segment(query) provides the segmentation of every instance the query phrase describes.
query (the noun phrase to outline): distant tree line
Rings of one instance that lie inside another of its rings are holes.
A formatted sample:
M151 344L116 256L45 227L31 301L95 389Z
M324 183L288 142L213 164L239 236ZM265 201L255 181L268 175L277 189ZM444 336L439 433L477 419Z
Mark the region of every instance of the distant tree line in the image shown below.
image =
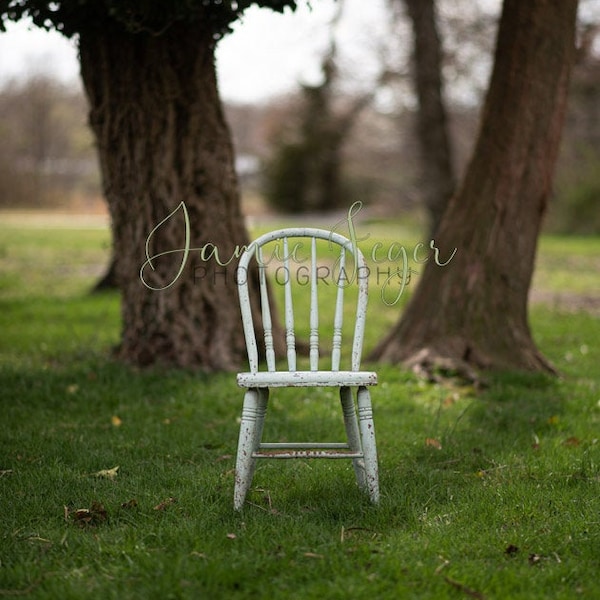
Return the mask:
M87 122L87 102L79 86L67 85L49 76L39 75L6 82L0 90L0 208L24 208L89 207L101 201L100 178L93 138ZM372 106L365 106L343 138L338 165L341 189L331 209L360 200L385 213L399 208L410 211L421 206L414 111L404 109L398 114L378 110ZM552 199L546 227L554 231L569 233L600 233L600 59L592 50L597 29L588 26L582 34L571 84L570 99L556 179L556 189ZM283 160L287 153L279 154L283 140L290 140L302 114L299 110L308 92L304 90L260 104L251 105L231 104L225 107L239 158L248 157L257 168L239 172L244 199L255 211L270 188L273 165ZM478 108L450 103L449 108L449 126L458 172L463 169L475 134ZM343 96L337 99L346 110L361 99L349 97L345 103ZM293 208L280 201L270 207L285 213ZM316 205L306 210L319 210Z
M37 74L28 78L6 82L0 91L0 207L43 208L65 207L97 201L101 193L97 158L92 135L87 124L87 101L78 87L66 85L49 76Z

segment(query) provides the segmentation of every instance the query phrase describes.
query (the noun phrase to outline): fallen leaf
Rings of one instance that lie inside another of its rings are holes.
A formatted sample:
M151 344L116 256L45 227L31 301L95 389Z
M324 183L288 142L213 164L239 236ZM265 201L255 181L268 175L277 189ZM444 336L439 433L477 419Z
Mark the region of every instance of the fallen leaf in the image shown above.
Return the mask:
M371 529L356 526L347 528L343 526L341 528L340 540L342 543L351 538L358 535L364 535L374 539L378 536L377 532Z
M138 506L138 501L134 498L130 500L121 504L121 508L125 509L129 509L134 508Z
M122 426L122 422L121 418L116 415L113 415L111 418L111 422L113 426L118 427Z
M52 541L48 539L35 535L31 535L33 536L26 537L27 541L32 541L52 544Z
M165 500L154 507L154 510L159 511L165 510L167 507L177 502L176 498L170 497Z
M104 478L113 480L116 478L118 471L120 467L116 465L116 467L109 469L101 470L95 473L93 473L93 476L100 478Z
M558 424L559 420L559 417L555 415L554 415L550 417L549 417L547 422L551 425L555 425Z
M73 513L73 518L79 525L83 526L87 524L91 523L93 517L89 509L76 509Z
M455 392L451 394L447 396L446 396L442 403L444 407L448 407L460 400L460 395L456 392Z
M93 501L91 507L88 509L83 508L81 509L77 509L72 513L74 522L82 527L89 526L96 526L106 521L108 516L106 510L102 504L96 501Z
M444 579L448 584L459 590L468 596L474 598L478 600L484 600L485 596L482 593L472 589L461 583L449 577L445 576Z
M236 539L237 537L235 533L227 533L226 537L229 539Z
M436 449L441 450L442 446L440 441L434 438L426 438L425 442L426 446L432 447Z
M576 447L580 445L580 441L577 437L573 436L565 440L563 443L566 446Z
M539 563L541 561L542 557L543 556L534 553L530 553L528 557L528 561L530 565L534 565Z
M442 556L437 557L444 562L435 569L434 573L435 575L439 575L443 569L450 565L450 561L446 559Z
M306 552L302 555L305 557L310 558L323 559L324 557L323 555L311 552Z
M515 555L519 550L519 548L513 544L509 544L504 550L504 554L511 556Z

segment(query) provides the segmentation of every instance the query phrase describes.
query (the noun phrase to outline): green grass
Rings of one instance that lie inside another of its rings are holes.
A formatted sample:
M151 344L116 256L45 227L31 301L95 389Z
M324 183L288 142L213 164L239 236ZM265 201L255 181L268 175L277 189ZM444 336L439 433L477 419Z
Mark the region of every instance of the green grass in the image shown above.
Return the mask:
M534 285L542 285L546 288L550 288L558 292L594 295L595 299L600 299L600 238L571 237L559 236L543 236L540 245L540 252L543 260L539 261L534 280Z
M381 383L373 392L380 460L382 501L373 508L355 487L351 466L344 461L260 462L248 504L240 515L232 511L233 471L242 396L231 374L207 375L177 371L138 372L111 361L109 351L119 338L119 309L116 295L88 296L87 291L107 260L108 231L1 227L0 238L0 596L69 599L263 598L267 599L356 598L600 598L600 377L599 322L597 314L536 304L532 311L532 329L542 350L561 371L561 378L505 373L493 377L483 392L460 384L430 385L394 367L377 366ZM537 272L552 274L539 280L551 292L598 290L600 274L591 268L600 254L599 240L543 239ZM275 394L265 434L275 438L341 430L335 398L324 389L317 397L303 395L295 399L293 415L283 394ZM398 316L398 307L386 308L372 299L368 345ZM394 240L392 227L368 226L372 239ZM119 466L115 478L99 477L96 473ZM584 273L587 286L577 287Z

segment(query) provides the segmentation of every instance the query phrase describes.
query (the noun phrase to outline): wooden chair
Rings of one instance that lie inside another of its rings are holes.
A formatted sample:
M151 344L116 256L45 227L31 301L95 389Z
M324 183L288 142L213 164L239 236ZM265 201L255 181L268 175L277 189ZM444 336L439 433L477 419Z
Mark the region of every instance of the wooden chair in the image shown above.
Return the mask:
M368 294L368 269L361 251L346 238L332 231L310 228L289 228L267 233L251 243L240 259L238 270L238 283L241 311L249 361L249 372L238 373L237 384L246 389L243 404L235 473L234 509L241 510L251 484L257 458L343 458L352 460L358 485L376 503L379 497L377 451L369 387L377 383L377 373L360 370ZM326 386L338 388L347 440L340 443L262 443L262 435L270 388L281 387L309 387ZM297 357L292 288L294 284L310 293L309 336L309 370L297 370ZM336 287L330 359L324 371L320 355L319 287ZM283 370L275 353L269 297L269 286L284 285L285 340L287 365ZM261 305L254 314L262 314L266 370L259 370L259 354L249 293L250 265L253 259L257 260ZM358 288L354 333L350 356L346 357L342 350L342 331L344 299L351 287ZM326 256L325 266L318 261L317 249ZM266 274L270 270L276 276L268 287ZM348 358L348 370L341 370L342 358Z

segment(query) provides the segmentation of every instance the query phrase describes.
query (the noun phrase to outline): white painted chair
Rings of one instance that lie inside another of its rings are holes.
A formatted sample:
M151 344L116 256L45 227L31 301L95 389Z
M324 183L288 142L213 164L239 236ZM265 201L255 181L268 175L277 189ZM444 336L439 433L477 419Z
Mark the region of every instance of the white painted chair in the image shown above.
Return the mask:
M358 485L375 504L379 501L378 467L375 435L369 387L377 383L377 373L360 370L368 294L368 269L361 251L346 238L332 231L310 228L291 228L270 232L256 239L241 256L238 269L238 284L242 318L249 359L249 372L238 373L237 384L245 389L235 473L234 507L241 510L251 484L257 459L270 458L332 458L352 460ZM326 386L338 388L347 440L339 443L262 443L262 435L270 388L281 387L309 387ZM309 370L297 370L297 361L292 287L294 283L310 293L309 338ZM322 370L323 361L320 356L318 288L337 286L333 322L330 358L326 369ZM284 285L285 342L287 364L282 371L280 357L275 356L267 270L275 276L270 285ZM348 370L342 370L342 331L344 299L351 287L358 288L354 333ZM261 307L251 307L248 288L253 258L258 262ZM266 370L259 370L259 353L252 314L262 314ZM317 249L325 256L326 263L319 263Z

